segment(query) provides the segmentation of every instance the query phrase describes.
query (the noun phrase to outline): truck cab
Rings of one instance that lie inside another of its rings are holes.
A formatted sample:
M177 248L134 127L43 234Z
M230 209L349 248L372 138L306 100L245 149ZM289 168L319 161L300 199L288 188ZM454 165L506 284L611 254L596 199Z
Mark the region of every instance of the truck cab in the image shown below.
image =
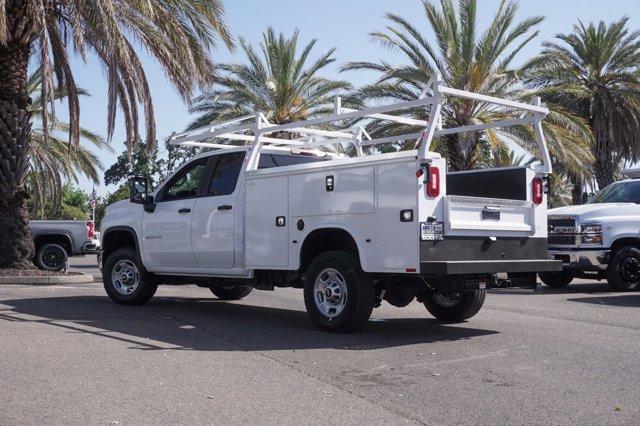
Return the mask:
M611 184L597 193L584 205L569 206L548 210L549 232L549 256L563 262L563 272L541 273L540 278L546 284L552 287L565 287L575 278L606 279L613 291L623 291L640 284L640 170L636 169L623 172L628 178Z
M122 238L134 238L140 259L147 271L159 274L208 276L209 275L248 278L253 274L245 267L244 252L244 216L246 199L243 192L245 184L244 163L249 147L233 147L227 150L207 152L188 161L180 167L152 193L144 196L144 203L140 204L134 199L122 201L108 206L102 224L102 243L101 258L106 258L112 251L120 246ZM295 150L274 147L263 150L258 169L326 161L336 157L336 155L312 150ZM140 183L133 179L132 184ZM143 195L144 191L135 194Z

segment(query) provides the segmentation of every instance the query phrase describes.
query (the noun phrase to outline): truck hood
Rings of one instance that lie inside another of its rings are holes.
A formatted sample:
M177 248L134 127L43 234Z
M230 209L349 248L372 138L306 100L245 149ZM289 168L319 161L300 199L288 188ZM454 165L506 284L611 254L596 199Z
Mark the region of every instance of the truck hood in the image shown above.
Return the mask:
M579 222L584 222L590 220L594 220L608 217L617 216L637 215L639 209L637 204L631 203L602 203L600 204L589 204L561 207L548 210L548 216L554 216L558 215L567 216L575 216Z
M126 200L122 200L108 205L105 211L105 214L110 213L114 213L128 208L130 204L130 202L127 198Z

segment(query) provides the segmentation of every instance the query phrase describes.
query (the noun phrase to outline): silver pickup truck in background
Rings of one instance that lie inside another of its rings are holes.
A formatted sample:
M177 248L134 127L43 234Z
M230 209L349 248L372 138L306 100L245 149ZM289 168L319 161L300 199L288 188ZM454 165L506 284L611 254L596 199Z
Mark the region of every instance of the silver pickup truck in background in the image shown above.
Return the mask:
M64 269L69 256L88 254L96 252L96 244L94 240L95 232L94 222L85 220L33 220L29 222L29 226L36 250L34 258L35 265L42 270L57 271Z

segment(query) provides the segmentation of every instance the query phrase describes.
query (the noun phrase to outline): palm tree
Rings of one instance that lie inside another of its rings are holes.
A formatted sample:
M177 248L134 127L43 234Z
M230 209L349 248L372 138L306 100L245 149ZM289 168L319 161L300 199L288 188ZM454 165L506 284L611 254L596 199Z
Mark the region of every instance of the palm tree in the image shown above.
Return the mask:
M65 181L71 180L77 183L79 175L83 175L90 179L95 185L100 183L99 172L103 167L99 157L89 149L81 145L76 146L70 145L59 136L69 132L70 127L68 123L58 121L54 115L50 114L49 119L50 130L48 139L44 136L45 131L42 127L42 121L43 111L41 107L40 92L42 74L40 69L30 74L27 85L29 95L32 100L29 110L34 124L31 131L30 138L29 160L30 168L27 180L27 186L31 197L30 202L32 218L39 219L44 218L45 206L49 201L55 211L59 207L62 199L62 188ZM99 149L112 149L102 137L86 129L80 127L81 140L85 141ZM62 91L56 91L53 98L57 101L66 99L66 94ZM78 88L78 95L89 95L85 90Z
M400 16L393 14L385 15L390 22L385 31L372 33L373 39L392 51L401 53L407 60L407 65L397 66L384 61L374 62L353 62L344 66L342 70L373 70L381 74L375 84L363 87L356 96L362 101L368 103L389 100L401 101L416 99L429 79L437 73L441 73L444 85L502 98L516 98L518 93L517 76L521 70L512 66L512 62L522 48L539 33L534 28L544 19L538 16L516 21L517 2L503 0L488 28L481 34L476 24L477 6L476 0L460 0L457 11L452 0L440 0L440 9L428 0L422 0L426 18L435 38L435 43L428 40L419 29ZM476 133L447 135L439 143L448 159L451 170L473 169L478 159L482 133ZM442 111L444 125L454 127L490 121L505 115L485 103L471 100L455 99L448 103ZM406 111L409 116L426 120L429 113L423 108ZM371 130L388 132L394 128L400 130L399 126L379 124L379 128L374 126Z
M362 88L355 96L357 101L366 103L391 100L400 101L416 99L429 79L438 71L447 85L494 96L510 98L528 102L539 93L519 83L519 76L528 72L529 62L518 69L510 65L522 48L538 34L533 29L543 19L535 16L516 23L515 18L518 6L516 2L502 1L489 27L477 37L480 32L476 27L476 2L472 0L461 0L457 12L451 0L440 0L440 10L427 0L423 0L425 13L436 40L435 46L415 27L399 16L390 14L386 16L391 22L386 31L373 33L373 38L391 50L401 52L409 64L398 67L382 61L378 63L358 62L348 64L344 69L367 69L382 73L376 83ZM535 140L532 128L527 125L508 128L436 138L432 147L447 157L451 170L464 170L484 165L499 166L504 163L504 152L510 152L507 141L514 141L533 156L538 148L531 141ZM584 121L564 108L551 103L549 116L542 123L554 166L580 176L588 176L592 159L589 152L590 130ZM504 112L496 110L481 102L455 99L443 108L444 124L451 127L497 120L507 118ZM415 130L402 125L374 121L368 124L369 133L410 133ZM405 111L408 116L424 120L428 119L428 112L423 108Z
M640 53L640 32L630 32L627 28L628 18L623 18L608 25L603 22L586 25L579 21L573 28L573 34L557 34L558 42L545 42L542 54L530 64L529 83L537 88L537 93L549 102L560 105L586 120L593 134L593 142L590 146L594 159L593 168L598 185L601 189L614 181L621 160L636 161L640 158Z
M224 64L216 66L220 75L214 87L195 98L191 112L201 114L189 126L193 128L207 125L214 121L231 119L252 114L256 111L264 112L271 123L280 124L307 119L316 115L329 112L331 108L327 106L339 92L350 90L351 85L344 81L338 81L319 76L318 73L334 61L333 54L336 49L331 49L314 60L310 61L310 54L316 42L315 38L298 52L298 41L299 33L297 29L290 38L282 34L276 35L272 28L268 28L263 34L263 40L260 44L260 54L245 40L240 38L240 46L246 58L246 63Z
M14 266L27 267L33 251L27 225L25 185L29 168L30 123L31 115L27 86L27 69L30 56L42 70L42 102L43 136L48 143L49 115L55 90L64 88L69 108L69 143L78 147L81 135L79 120L79 96L69 58L72 53L85 58L92 53L104 67L108 84L107 135L112 136L118 106L124 117L128 144L132 145L138 138L139 107L143 110L147 142L151 148L156 139L154 117L149 86L138 52L142 48L161 64L167 77L185 101L190 99L196 87L210 85L214 78L209 52L219 38L228 46L232 46L232 40L222 19L223 11L220 0L159 0L155 1L117 0L90 1L86 0L49 1L41 0L1 0L0 5L0 219L0 267Z

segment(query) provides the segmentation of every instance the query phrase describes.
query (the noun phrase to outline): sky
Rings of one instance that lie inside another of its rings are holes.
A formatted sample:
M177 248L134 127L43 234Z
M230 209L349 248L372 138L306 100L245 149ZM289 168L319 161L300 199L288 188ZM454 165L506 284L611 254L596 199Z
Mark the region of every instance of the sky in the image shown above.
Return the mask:
M371 42L370 32L384 29L387 24L385 13L394 13L403 16L423 31L433 41L420 0L223 0L226 10L226 21L234 37L242 37L256 46L261 40L263 30L269 26L288 35L298 28L300 33L301 44L317 38L313 58L334 47L336 62L325 69L323 76L347 80L357 87L373 81L376 74L359 71L339 72L340 65L350 61L373 61L384 60L391 63L403 64L402 56ZM586 22L603 20L607 23L626 15L630 18L629 28L640 31L640 0L520 0L518 19L540 15L546 18L539 27L540 33L520 54L518 60L523 61L537 54L543 41L552 39L556 34L571 32L573 24L580 20ZM182 131L194 117L174 90L161 69L145 52L140 51L149 81L155 110L158 140L163 141L170 133ZM101 67L92 57L85 63L79 58L74 58L72 65L78 85L89 91L92 96L81 99L81 126L106 136L107 98L107 84ZM106 168L115 162L116 155L124 150L124 130L123 123L119 114L112 143L115 154L104 151L97 152ZM497 9L500 0L478 0L478 26L485 29ZM214 62L223 63L243 61L243 56L228 50L221 46L211 52ZM93 183L81 177L79 186L89 192L94 187ZM116 189L102 184L96 187L99 196ZM65 118L64 108L56 107L61 120Z

